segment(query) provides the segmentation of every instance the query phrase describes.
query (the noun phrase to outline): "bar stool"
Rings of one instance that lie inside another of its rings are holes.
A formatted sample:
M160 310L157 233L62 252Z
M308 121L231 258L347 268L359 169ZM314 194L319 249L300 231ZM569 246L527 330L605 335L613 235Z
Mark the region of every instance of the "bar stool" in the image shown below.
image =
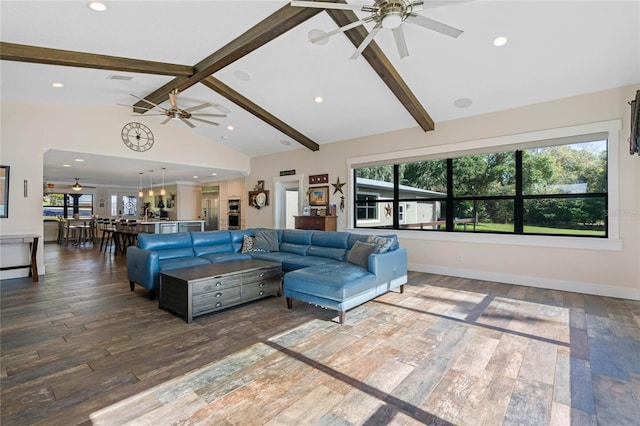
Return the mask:
M66 219L65 224L65 238L64 236L65 245L68 245L70 240L74 240L76 244L78 243L79 239L79 233L80 231L77 225L72 225L72 222Z
M102 233L101 238L100 251L102 251L104 246L105 254L108 246L110 249L113 245L114 232L116 231L115 220L113 222L109 219L98 219L98 231Z

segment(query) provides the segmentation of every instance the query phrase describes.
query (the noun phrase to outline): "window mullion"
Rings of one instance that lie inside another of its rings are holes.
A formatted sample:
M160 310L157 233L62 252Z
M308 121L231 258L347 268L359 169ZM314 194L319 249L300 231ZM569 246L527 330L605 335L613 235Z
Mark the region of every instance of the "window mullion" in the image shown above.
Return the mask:
M446 210L446 231L454 231L454 219L453 190L453 159L449 158L447 160L447 186L446 207L445 212Z
M524 220L524 212L523 189L522 150L516 150L515 155L515 168L516 166L515 175L516 179L515 186L514 215L514 234L523 234L524 230L523 226Z

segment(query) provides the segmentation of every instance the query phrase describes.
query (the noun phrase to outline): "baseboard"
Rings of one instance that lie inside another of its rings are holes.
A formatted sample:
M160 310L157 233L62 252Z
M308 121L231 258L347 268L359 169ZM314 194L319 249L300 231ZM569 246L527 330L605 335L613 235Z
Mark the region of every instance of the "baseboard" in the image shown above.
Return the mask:
M408 269L412 271L474 279L519 285L556 290L574 292L595 295L634 300L640 300L640 288L635 289L616 287L602 284L594 283L553 279L501 273L487 271L445 267L425 264L409 263Z

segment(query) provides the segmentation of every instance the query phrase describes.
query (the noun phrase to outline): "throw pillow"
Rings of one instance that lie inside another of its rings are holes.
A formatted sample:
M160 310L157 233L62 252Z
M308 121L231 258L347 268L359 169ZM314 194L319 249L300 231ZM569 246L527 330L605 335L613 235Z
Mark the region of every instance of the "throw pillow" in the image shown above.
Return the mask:
M245 253L253 251L254 245L254 238L246 235L243 235L243 240L241 252Z
M279 245L278 240L277 231L273 230L260 230L255 233L254 250L271 251L279 252Z
M384 253L388 251L393 243L393 238L387 238L379 236L374 236L372 235L367 238L366 242L377 245L377 253Z
M360 241L356 241L349 253L347 257L347 261L351 263L359 266L365 269L368 269L368 261L369 255L375 253L379 247L376 244L364 243Z

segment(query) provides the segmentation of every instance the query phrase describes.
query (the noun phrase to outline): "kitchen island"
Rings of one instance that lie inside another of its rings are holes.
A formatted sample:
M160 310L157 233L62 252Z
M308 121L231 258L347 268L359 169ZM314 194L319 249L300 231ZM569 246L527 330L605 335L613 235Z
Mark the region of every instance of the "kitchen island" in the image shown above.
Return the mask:
M150 233L163 234L182 232L199 231L204 231L204 225L205 221L197 219L195 220L178 220L174 221L168 220L150 220L137 222L138 228L144 232Z

